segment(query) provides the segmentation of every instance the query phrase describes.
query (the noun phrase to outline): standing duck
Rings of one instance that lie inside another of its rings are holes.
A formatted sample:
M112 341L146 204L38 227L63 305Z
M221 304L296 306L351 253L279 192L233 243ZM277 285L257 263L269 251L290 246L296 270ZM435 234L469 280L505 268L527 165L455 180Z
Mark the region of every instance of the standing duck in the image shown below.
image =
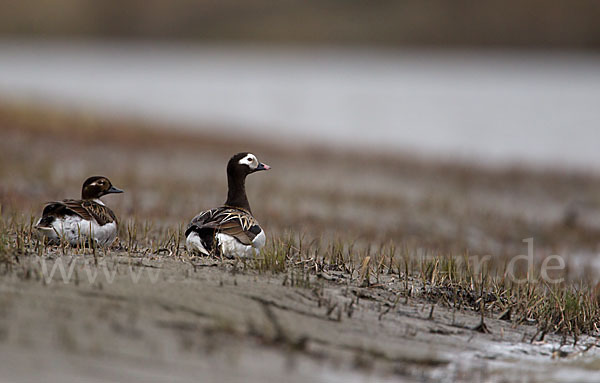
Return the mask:
M228 196L224 206L201 212L190 222L185 233L187 250L192 253L202 255L221 255L229 258L238 257L252 257L265 243L265 234L255 218L253 217L245 191L245 184L246 176L257 171L270 170L269 166L259 162L256 156L250 153L245 152L234 155L229 161L227 166L228 188Z
M68 199L58 202L50 202L43 209L42 216L34 227L48 239L50 244L56 244L63 240L67 241L71 246L86 245L91 238L99 245L104 246L112 244L116 237L118 223L115 214L100 199L103 195L114 193L122 193L123 191L113 186L106 177L96 176L87 178L82 187L81 200Z

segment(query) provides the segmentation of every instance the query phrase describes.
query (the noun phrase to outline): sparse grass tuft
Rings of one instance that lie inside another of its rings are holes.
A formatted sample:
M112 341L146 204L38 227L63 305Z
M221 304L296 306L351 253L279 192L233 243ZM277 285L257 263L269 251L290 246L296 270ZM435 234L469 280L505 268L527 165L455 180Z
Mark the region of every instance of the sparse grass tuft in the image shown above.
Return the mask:
M573 337L575 341L582 334L599 334L600 312L600 301L597 289L589 283L580 282L549 285L539 277L529 278L520 284L505 278L507 261L494 260L476 272L467 255L456 257L441 254L431 255L417 255L417 250L404 247L403 255L396 254L396 245L379 246L377 252L372 252L369 247L360 249L352 243L335 240L323 246L315 240L311 245L299 248L292 236L286 236L269 242L254 263L255 270L261 273L287 273L287 280L291 286L311 287L306 281L317 278L349 284L359 287L392 289L396 296L411 297L445 305L460 310L468 310L479 312L481 316L480 332L490 332L484 320L486 316L501 316L517 324L535 324L538 328L538 334L555 333Z
M285 235L273 239L252 259L244 264L245 272L285 274L284 284L295 287L312 288L323 283L341 283L359 288L378 289L384 288L394 292L396 305L400 296L446 305L455 309L479 312L482 318L480 327L487 330L483 317L509 312L510 321L519 324L535 324L538 328L536 335L542 338L547 333L556 333L576 339L583 334L599 334L600 300L598 287L587 281L565 282L551 285L532 275L522 283L516 283L506 278L506 261L495 260L476 271L466 255L455 257L443 254L429 255L409 246L390 243L375 247L337 239L327 242L317 239L307 242L306 236ZM94 247L47 246L34 234L33 217L1 214L0 219L0 264L4 273L17 271L19 276L31 276L35 270L18 269L32 266L22 260L28 257L93 254L94 260L111 252L119 252L138 257L165 257L186 260L178 256L184 251L182 240L183 224L177 227L159 226L154 222L131 220L121 225L120 239L110 249L98 249ZM351 306L342 308L332 305L332 312L341 317L343 312L351 310Z
M277 273L286 271L288 267L293 261L294 256L299 252L296 244L292 237L287 237L283 239L277 238L269 241L269 244L262 249L253 259L254 263L253 265L256 270L262 273L267 272Z

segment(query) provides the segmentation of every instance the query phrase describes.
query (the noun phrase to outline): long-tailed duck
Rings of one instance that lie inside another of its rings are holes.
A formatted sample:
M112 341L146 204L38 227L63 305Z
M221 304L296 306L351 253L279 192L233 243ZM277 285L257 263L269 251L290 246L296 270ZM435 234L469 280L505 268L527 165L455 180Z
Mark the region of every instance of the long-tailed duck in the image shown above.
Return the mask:
M123 191L113 186L106 177L94 176L86 179L82 187L81 200L68 199L58 202L50 202L44 207L42 216L34 227L48 239L50 244L57 244L64 240L73 246L82 245L87 245L91 237L99 245L104 246L109 245L116 239L118 222L116 217L112 210L106 206L100 199L103 195L114 193L122 193Z
M245 184L246 176L254 172L271 169L268 165L259 162L255 155L248 153L238 153L230 159L227 166L228 188L228 196L224 206L201 212L191 220L185 233L187 250L195 254L206 255L222 255L229 258L238 257L251 257L265 244L265 234L252 214L245 190Z

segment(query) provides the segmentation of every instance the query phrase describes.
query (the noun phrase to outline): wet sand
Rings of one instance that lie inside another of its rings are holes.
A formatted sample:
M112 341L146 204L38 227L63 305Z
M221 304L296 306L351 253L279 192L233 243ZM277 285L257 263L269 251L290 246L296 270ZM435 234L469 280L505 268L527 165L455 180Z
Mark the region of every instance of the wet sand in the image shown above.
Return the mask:
M534 326L514 326L509 321L487 318L486 323L492 334L483 334L473 330L479 323L479 315L469 310L454 310L419 297L419 281L412 280L416 293L414 298L398 298L403 282L390 275L373 288L360 287L342 274L335 281L311 277L311 287L290 286L289 275L261 275L233 263L206 259L191 262L164 256L125 256L113 250L95 266L91 255L64 256L28 259L18 268L35 270L28 279L4 275L1 282L2 310L0 349L2 376L6 381L166 381L299 381L339 382L347 381L581 381L557 376L585 376L588 382L600 377L596 369L598 354L596 347L585 349L596 341L583 337L577 347L563 346L564 359L552 358L561 341L559 336L547 336L544 342L529 343L537 334ZM67 269L72 259L75 264L72 277L66 285L58 271L52 280L42 271L42 261L50 271L54 261L64 262ZM94 281L87 278L98 273Z

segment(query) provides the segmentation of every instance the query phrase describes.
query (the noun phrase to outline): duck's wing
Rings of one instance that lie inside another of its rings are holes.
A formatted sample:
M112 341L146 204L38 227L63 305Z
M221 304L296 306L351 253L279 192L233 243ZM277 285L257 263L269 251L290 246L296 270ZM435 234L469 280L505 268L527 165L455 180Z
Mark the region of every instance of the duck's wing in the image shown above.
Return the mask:
M252 215L245 211L237 209L224 209L220 215L221 220L219 224L219 232L232 236L245 245L252 245L254 238L260 233L261 229L256 220Z
M220 208L216 208L201 212L193 218L187 228L186 233L192 226L203 227L211 227L216 228L216 224L217 220L215 220L215 215L219 212Z
M84 219L88 220L93 219L89 213L82 205L83 201L77 200L72 200L68 199L61 201L56 201L47 203L42 212L42 217L62 217L70 215L75 215L79 216Z
M239 209L222 207L222 208L212 209L201 213L194 218L186 231L186 236L192 231L200 232L210 230L214 233L221 233L229 235L235 238L241 243L245 245L251 245L255 237L260 233L261 229L256 220L252 215L245 211Z
M93 217L100 226L113 222L118 223L117 219L113 211L108 207L104 205L98 203L92 200L84 200L81 205L88 213L89 215Z
M42 213L42 220L53 217L63 217L67 215L76 215L85 220L95 220L100 225L117 221L116 217L110 208L90 200L81 200L67 199L62 201L51 202L46 205Z

